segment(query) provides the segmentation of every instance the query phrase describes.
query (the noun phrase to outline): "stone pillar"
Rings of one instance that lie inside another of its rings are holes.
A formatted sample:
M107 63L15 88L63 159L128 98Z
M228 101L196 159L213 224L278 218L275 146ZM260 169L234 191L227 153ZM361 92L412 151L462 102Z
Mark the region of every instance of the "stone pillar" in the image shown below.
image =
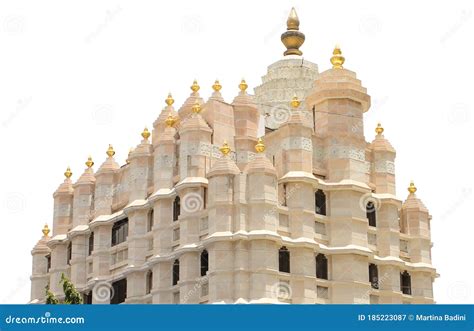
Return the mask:
M307 97L306 102L308 109L314 107L315 117L315 137L322 139L326 153L326 160L327 180L334 182L350 179L365 183L369 182L367 164L365 158L366 144L363 131L363 113L367 111L370 105L370 97L356 76L354 72L344 69L333 68L322 73L315 82L315 87L311 94Z
M292 112L288 121L281 125L278 130L282 139L281 144L283 156L283 160L282 166L285 179L280 181L282 185L286 185L286 190L282 194L282 198L286 200L286 204L289 210L289 227L292 238L301 238L314 239L314 228L315 192L314 185L316 180L312 174L313 168L312 131L311 125L300 109L300 101L295 97L292 102Z
M66 241L66 235L58 235L49 240L48 245L51 251L51 258L50 281L50 289L52 293L56 296L60 298L64 298L64 293L61 284L60 285L61 276L63 273L68 276L69 267L67 263L67 248L70 241Z
M370 148L372 151L373 164L371 177L371 181L375 186L376 192L380 194L385 193L396 195L395 182L395 160L396 152L389 142L384 138L383 133L384 130L379 123L376 129L377 136L371 144Z
M93 265L93 276L95 281L100 282L108 279L108 277L110 274L110 267L111 259L109 250L111 246L111 231L113 224L106 222L95 221L90 224L91 229L94 233L94 249L92 253ZM93 303L103 303L101 304L109 303L109 300L106 299L98 302L96 296L93 296Z
M394 197L387 197L380 195L373 195L377 200L373 207L376 209L377 245L379 257L399 257L400 253L400 236L398 214L399 209L401 206L401 202Z
M125 213L127 214L129 221L129 234L127 238L128 246L128 263L129 273L127 276L127 303L141 303L140 299L146 294L146 276L147 270L143 270L142 267L146 261L146 253L148 250L147 242L144 240L144 236L147 232L147 226L149 209L137 208L130 207L125 209Z
M240 170L235 163L230 157L231 150L229 144L224 144L220 149L222 157L215 162L208 175L209 181L209 199L208 218L209 236L218 233L234 233L234 205L236 198L234 194L235 176L239 174ZM208 248L209 257L210 261L208 274L209 276L209 298L211 302L223 302L230 303L235 301L234 295L232 290L238 282L233 280L234 274L234 268L239 269L245 267L246 261L242 261L242 258L236 259L234 253L234 243L221 241L212 243ZM239 292L236 298L243 297L238 295L243 295L246 300L249 291ZM248 275L241 275L241 281L248 283ZM235 245L240 246L243 244L238 241Z
M65 173L66 178L53 195L54 201L53 228L53 235L60 235L67 234L72 225L73 199L73 191L72 182L70 178L72 174L69 167Z
M232 104L234 111L234 118L235 136L234 140L236 155L236 162L238 167L242 170L244 170L245 166L250 162L253 156L253 152L252 152L257 140L259 119L260 121L260 115L257 107L254 103L250 95L246 92L248 85L243 79L239 85L240 91L238 96L234 100Z
M90 233L88 225L93 216L94 208L94 202L95 180L94 173L92 167L94 164L90 156L86 164L87 168L75 184L73 185L74 189L73 227L69 234L72 245L72 257L70 262L71 266L71 280L77 288L82 288L86 286L87 280L87 271L86 258L88 255L88 237Z
M267 231L271 233L276 233L278 226L277 201L277 184L276 171L272 164L265 156L263 143L261 139L255 147L257 153L254 159L249 164L247 168L248 206L249 232L256 231ZM251 238L249 243L250 267L250 300L258 302L265 298L272 298L275 302L277 299L272 292L272 288L279 282L278 273L278 254L280 245L273 240L258 238Z
M378 264L378 281L380 292L379 303L384 304L402 304L402 296L400 290L400 270L399 266L395 265L385 264Z
M173 186L173 178L175 174L175 169L177 161L175 136L176 132L175 128L173 126L175 122L174 118L170 117L167 121L167 125L160 137L157 138L153 138L154 142L154 151L153 158L154 156L153 177L154 188L156 192L160 189L171 189Z
M50 254L50 249L47 247L49 229L45 227L42 239L40 239L31 252L32 258L32 274L30 278L31 280L31 290L30 301L36 300L43 301L45 297L45 289L49 282L47 255Z
M147 198L148 194L148 188L152 186L153 182L153 157L152 159L153 148L148 139L150 134L146 128L142 133L143 139L141 143L129 156L129 186L130 194L129 201L132 202L136 200L143 200Z
M421 200L416 197L416 188L412 182L409 188L409 195L402 207L401 216L401 223L405 224L407 232L410 236L409 249L409 253L411 258L411 262L416 263L422 263L431 264L431 244L430 223L431 217L427 209Z
M180 181L176 186L176 191L180 198L181 213L178 220L180 236L179 243L179 247L196 245L200 241L199 236L200 235L199 224L202 213L205 207L207 184L207 179L205 178L210 166L210 159L209 150L211 147L211 139L212 131L201 115L201 105L197 99L196 103L192 105L192 114L183 119L179 132L180 134ZM193 252L185 251L180 256L180 301L188 303L198 303L200 295L197 285L199 274L199 253L194 251ZM186 104L180 110L180 116L186 113Z
M118 165L115 161L113 157L115 152L110 144L107 153L108 157L104 163L100 167L95 176L96 180L95 192L94 197L94 216L97 217L103 215L108 215L112 214L112 208L113 198L115 193L115 189L114 176L115 170L119 169Z

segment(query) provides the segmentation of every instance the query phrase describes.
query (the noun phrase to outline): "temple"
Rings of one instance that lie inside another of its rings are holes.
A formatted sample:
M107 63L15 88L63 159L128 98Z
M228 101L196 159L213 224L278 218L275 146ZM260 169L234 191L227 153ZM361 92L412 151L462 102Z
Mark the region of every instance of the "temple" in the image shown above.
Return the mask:
M212 85L213 93L208 100L202 99L198 82L194 81L188 98L177 108L171 93L150 131L145 128L141 135L141 142L129 154L125 165L116 164L113 145L108 146L105 161L95 170L91 156L78 180L73 180L71 169L66 169L64 181L54 193L54 212L51 235L47 224L40 239L32 251L31 303L44 303L46 286L60 299L64 297L59 281L62 274L68 276L89 304L150 303L301 303L310 304L341 303L434 303L432 285L437 275L431 261L430 213L416 194L416 186L410 182L406 200L397 199L395 187L395 150L385 137L383 128L379 123L370 142L365 139L363 116L370 108L370 97L355 72L348 70L340 47L336 47L330 59L331 68L319 73L318 65L303 59L301 48L305 40L296 11L292 8L281 40L286 48L282 59L270 65L252 96L244 79L239 83L236 97L230 102L223 100L219 80Z

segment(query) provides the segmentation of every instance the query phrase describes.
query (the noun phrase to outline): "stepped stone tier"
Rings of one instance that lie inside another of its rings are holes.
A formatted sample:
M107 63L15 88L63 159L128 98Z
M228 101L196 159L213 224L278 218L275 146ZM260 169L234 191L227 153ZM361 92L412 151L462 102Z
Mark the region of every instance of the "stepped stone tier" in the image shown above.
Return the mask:
M171 93L166 99L166 105L153 124L153 130L143 130L140 143L129 154L126 164L121 166L115 162L113 145L108 146L105 160L95 172L91 156L78 180L73 182L71 169L67 168L64 181L54 193L54 212L51 237L47 225L43 230L43 235L32 251L31 303L44 303L46 286L60 299L64 296L59 281L64 272L83 295L86 303L434 303L432 285L437 275L431 261L430 214L416 194L416 186L411 182L405 202L397 198L395 187L395 150L386 138L380 123L371 142L365 141L363 115L370 107L370 97L355 73L344 67L345 59L340 48L336 47L330 60L333 67L319 74L317 65L303 59L301 48L305 40L296 11L292 8L282 40L286 48L283 59L269 66L261 85L255 88L255 96L247 94L248 84L242 79L237 95L231 103L225 102L220 92L223 87L217 80L212 87L214 94L207 100L202 99L198 82L192 82L190 95L181 106L175 108ZM261 115L266 115L266 131L264 137L257 137Z

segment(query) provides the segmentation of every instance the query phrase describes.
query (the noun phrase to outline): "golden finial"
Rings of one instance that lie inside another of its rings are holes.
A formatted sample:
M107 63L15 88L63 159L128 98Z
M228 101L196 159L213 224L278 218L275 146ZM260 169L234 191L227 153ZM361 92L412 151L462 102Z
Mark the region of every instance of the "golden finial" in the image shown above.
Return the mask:
M172 127L176 121L176 119L170 114L169 114L166 120L165 121L165 122L168 127Z
M72 173L70 168L68 165L66 172L65 170L64 176L68 179L70 179L72 175Z
M87 161L85 163L88 168L91 168L94 164L94 163L91 156L89 156Z
M381 123L378 123L376 128L375 131L378 135L382 134L384 131L384 129L381 125Z
M201 111L201 107L200 103L196 100L195 104L192 107L192 112L196 114L200 112Z
M142 136L145 140L149 140L147 139L149 138L151 134L147 128L146 126L141 134Z
M246 79L242 79L239 85L239 89L243 92L245 92L247 90L248 86L248 85L245 80Z
M222 88L222 86L219 82L219 80L216 80L214 84L213 83L212 87L215 92L219 92Z
M175 100L173 98L171 93L169 93L166 99L165 100L165 101L168 106L172 106Z
M109 157L113 157L115 154L115 152L111 144L109 144L109 146L106 152L106 153Z
M231 150L227 142L228 141L224 141L223 145L219 149L224 156L227 156L230 152Z
M294 6L291 10L287 20L287 31L281 35L281 40L287 49L284 53L284 55L297 55L301 56L303 53L299 49L305 41L305 35L299 31L299 26L300 22L295 9Z
M42 232L44 236L44 237L48 237L48 236L50 232L50 230L47 224L45 224L42 230Z
M190 87L193 92L195 93L199 91L200 87L197 82L197 80L194 80L192 86Z
M134 149L133 147L130 147L127 157L126 162L128 165L130 162L130 157L131 153L135 150Z
M301 102L296 95L292 98L292 99L290 103L291 106L296 109L297 108L300 106Z
M330 61L332 64L334 69L343 69L343 65L345 61L345 59L343 55L342 57L342 53L340 48L339 45L336 45L333 51L333 55L330 60Z
M255 150L259 153L261 153L265 151L265 146L263 142L262 138L258 138L258 142L255 146Z
M300 22L295 9L296 8L292 7L287 20L287 30L299 30L299 26Z
M411 181L409 186L408 189L408 190L410 194L414 194L417 190L417 189L413 181Z

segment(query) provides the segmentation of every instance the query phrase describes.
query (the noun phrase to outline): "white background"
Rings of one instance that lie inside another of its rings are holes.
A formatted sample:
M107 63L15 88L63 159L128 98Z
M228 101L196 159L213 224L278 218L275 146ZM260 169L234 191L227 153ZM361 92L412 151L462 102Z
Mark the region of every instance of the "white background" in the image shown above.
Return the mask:
M167 92L172 91L178 106L186 99L193 79L197 78L201 86L201 95L208 98L214 78L220 78L225 99L230 102L237 93L240 79L245 77L251 89L259 85L268 65L282 58L283 47L280 40L291 5L296 7L307 40L302 48L305 58L318 64L321 72L330 67L329 59L334 45L339 43L346 58L345 67L356 72L372 98L372 107L365 116L365 136L371 142L377 121L381 121L385 129L385 136L396 149L397 195L404 200L407 195L406 187L411 179L415 180L419 196L432 213L433 262L441 276L435 283L435 299L440 303L472 303L474 298L473 254L474 222L471 207L473 203L473 104L474 12L470 1L446 1L443 6L433 1L326 1L76 1L14 1L0 2L0 298L0 303L24 303L29 300L31 264L30 250L40 238L43 224L52 222L53 203L52 194L61 182L67 165L72 167L74 181L82 173L87 156L91 153L96 163L95 170L104 161L107 145L112 142L117 152L117 160L123 163L130 147L138 144L143 126L151 127L163 107Z

